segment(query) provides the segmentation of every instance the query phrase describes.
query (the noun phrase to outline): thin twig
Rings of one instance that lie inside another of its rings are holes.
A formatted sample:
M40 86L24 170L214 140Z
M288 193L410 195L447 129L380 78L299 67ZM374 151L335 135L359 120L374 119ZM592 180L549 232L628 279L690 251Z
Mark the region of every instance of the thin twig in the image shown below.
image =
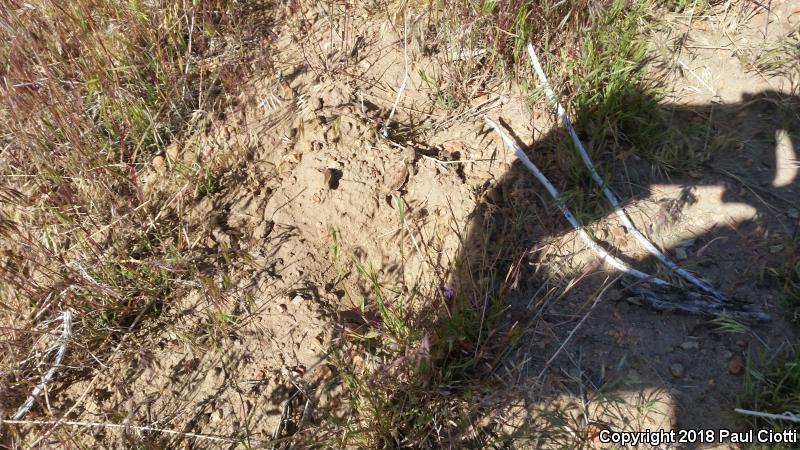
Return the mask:
M103 368L107 368L110 364L114 356L119 354L119 350L126 342L132 331L138 324L150 306L149 302L137 315L135 319L128 328L127 333L125 333L111 352L111 357L107 360L107 364L103 365ZM96 383L99 379L104 370L102 369L97 371L97 372L81 395L66 412L62 414L60 419L55 423L65 423L64 419L70 416L78 407L88 395ZM35 447L38 443L47 437L56 428L54 427L31 444L31 448Z
M425 159L430 160L438 164L444 164L442 165L451 164L455 164L472 163L481 162L492 161L495 159L493 158L465 159L459 160L442 160L432 157L425 155L420 155Z
M73 421L51 421L29 420L4 420L0 419L0 423L4 424L27 425L64 425L76 427L121 429L148 432L153 432L215 441L233 443L237 443L241 441L229 438L211 435L186 432L143 426L137 426L125 424L91 422Z
M577 135L565 110L556 97L548 82L532 44L529 42L527 47L531 62L549 100L553 105L557 114L567 129L581 157L593 180L602 190L604 195L613 207L616 215L621 221L626 230L649 252L670 269L692 284L711 295L720 299L724 298L716 289L680 267L665 255L639 231L624 211L617 196L611 190L596 170L585 148Z
M591 313L600 301L603 296L610 286L611 286L623 275L619 275L615 280L603 287L603 288L595 298L589 309L578 323L564 340L556 351L548 360L545 364L537 379L541 380L550 365L565 347L572 337L587 319Z
M734 411L740 414L768 419L781 420L792 421L790 422L800 423L800 415L787 411L783 413L779 414L768 413L737 408Z
M404 68L405 70L403 80L399 88L395 101L384 125L381 130L381 133L384 138L388 138L388 128L407 84L408 78L408 63L407 40L407 26L408 18L406 14L404 21L403 39L404 49Z
M72 333L72 314L69 309L65 309L62 315L63 325L63 331L60 340L60 346L53 363L40 382L33 390L26 400L18 409L12 418L14 420L19 420L30 410L35 401L55 374L56 368L60 366L67 349L68 343Z
M654 284L664 286L671 286L668 282L635 269L610 254L590 237L566 205L562 195L538 168L527 156L521 148L494 122L486 116L483 116L486 122L502 139L506 145L513 151L515 155L545 188L555 201L558 208L579 236L601 259L617 269L637 278L646 280Z

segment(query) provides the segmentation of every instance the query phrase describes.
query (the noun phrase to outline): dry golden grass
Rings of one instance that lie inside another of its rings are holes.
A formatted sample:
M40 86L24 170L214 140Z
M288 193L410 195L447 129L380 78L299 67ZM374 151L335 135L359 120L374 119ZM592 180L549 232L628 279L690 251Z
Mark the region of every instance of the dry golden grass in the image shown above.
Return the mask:
M223 96L225 76L247 62L238 43L259 33L256 26L241 26L240 21L249 12L226 0L131 2L104 0L18 2L3 0L0 5L0 98L0 219L2 235L0 265L0 320L3 324L0 351L0 410L12 411L24 400L52 359L50 331L57 331L61 324L48 322L67 308L74 313L74 330L63 376L67 379L105 358L125 334L147 317L157 316L178 286L195 272L195 258L203 257L179 236L183 220L175 211L174 202L193 197L205 173L196 167L178 168L170 143L202 126ZM157 154L170 166L158 182L169 187L167 192L147 188L141 177Z

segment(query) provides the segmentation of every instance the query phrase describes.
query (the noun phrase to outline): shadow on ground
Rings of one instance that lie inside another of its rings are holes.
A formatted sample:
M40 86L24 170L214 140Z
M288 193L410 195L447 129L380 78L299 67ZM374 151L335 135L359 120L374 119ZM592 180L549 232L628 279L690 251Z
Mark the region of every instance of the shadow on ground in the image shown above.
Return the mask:
M515 449L511 442L552 443L576 437L563 434L563 424L573 422L572 430L584 429L575 415L619 429L668 428L741 428L747 424L733 412L748 360L797 338L798 328L784 302L779 275L798 243L798 166L796 145L800 140L800 99L769 91L746 96L736 104L670 105L663 108L669 124L688 141L678 158L700 158L704 150L712 156L685 174L666 178L651 170L658 165L630 156L638 151L629 142L618 146L620 152L595 155L612 187L628 206L638 227L684 266L713 283L727 296L762 306L774 317L770 323L750 325L752 331L724 332L712 318L654 311L639 305L618 283L607 291L596 308L588 311L604 282L616 276L590 258L588 263L559 274L547 273L560 256L543 250L542 241L571 231L551 199L519 162L487 192L464 245L457 285L473 308L487 308L498 327L492 347L509 355L504 365L520 371L512 380L501 367L484 376L486 381L504 378L518 397L509 402L517 417L509 423L495 421L483 438L476 437L475 448L492 444ZM531 136L514 136L538 166L562 192L570 192L571 186L591 186L586 173L572 174L557 152L573 151L567 134L560 128L529 146ZM600 196L580 197L583 219L607 217L611 211ZM627 261L640 270L668 276L650 257ZM590 314L556 358L545 368L546 363L586 314ZM640 202L653 196L663 198L641 212ZM628 238L610 233L605 241L624 242ZM603 121L583 112L583 120ZM547 415L533 412L550 405ZM564 399L566 393L573 398L571 408ZM586 129L586 123L576 123L577 130Z

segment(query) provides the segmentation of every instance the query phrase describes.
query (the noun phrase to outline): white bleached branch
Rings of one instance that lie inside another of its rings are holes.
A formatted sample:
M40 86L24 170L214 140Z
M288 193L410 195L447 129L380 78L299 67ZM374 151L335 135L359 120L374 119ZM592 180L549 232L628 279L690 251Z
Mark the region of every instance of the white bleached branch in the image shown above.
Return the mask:
M650 253L670 269L690 283L712 296L720 300L724 300L723 296L711 286L676 264L645 237L636 227L622 208L617 197L606 184L595 168L585 148L577 135L565 110L556 97L548 82L532 44L529 42L527 48L533 68L536 73L548 99L552 104L565 127L568 131L575 146L584 164L590 173L593 180L602 190L603 194L613 207L616 215L620 220L627 231Z
M734 411L740 414L757 417L768 419L779 420L792 421L790 422L800 423L800 415L793 413L788 411L780 414L768 413L737 408Z
M141 432L149 432L214 441L230 443L237 443L241 441L234 439L225 437L180 431L144 426L138 426L126 424L105 423L81 421L51 421L29 420L4 420L0 419L0 424L31 425L64 426L68 426L82 428L96 428L107 429L130 430Z
M67 349L68 343L72 333L72 315L70 310L65 309L62 315L63 325L63 331L60 339L59 348L52 366L49 369L38 385L33 390L27 399L18 409L11 420L20 420L31 408L35 401L51 380L55 373L56 369L60 366Z
M555 201L558 208L579 236L586 244L591 249L606 263L623 272L634 277L645 280L659 286L671 286L668 282L633 268L609 253L589 236L566 205L561 194L515 142L492 120L487 116L483 116L486 122L502 139L506 145L543 186Z

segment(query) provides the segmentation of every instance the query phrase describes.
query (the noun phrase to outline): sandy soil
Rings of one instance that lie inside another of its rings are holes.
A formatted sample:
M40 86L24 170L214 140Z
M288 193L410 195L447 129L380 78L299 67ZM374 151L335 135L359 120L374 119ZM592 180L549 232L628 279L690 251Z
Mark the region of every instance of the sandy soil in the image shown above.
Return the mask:
M517 87L499 84L475 93L472 108L455 115L437 104L437 92L420 74L440 71L436 59L424 53L417 39L409 39L409 80L386 140L379 136L404 75L402 30L355 13L345 41L328 39L326 10L306 11L301 19L317 34L296 34L298 23L284 23L273 52L278 71L247 80L236 103L195 146L178 148L166 167L154 166L147 189L158 189L157 171L198 163L215 169L217 189L186 209L194 226L186 232L188 241L216 252L224 269L186 288L189 293L170 309L172 320L162 328L140 330L137 340L148 344L130 350L109 367L61 392L52 403L76 407L76 415L87 421L122 421L224 436L248 435L256 442L289 433L301 424L281 422L290 409L304 421L314 421L320 409L336 410L340 398L322 388L332 373L327 361L358 302L353 260L372 267L394 287L426 291L474 284L470 271L490 241L512 233L515 246L497 257L499 272L518 273L507 313L508 322L531 323L525 342L507 363L522 370L512 391L525 393L488 422L512 438L520 421L536 421L536 412L553 406L574 421L598 421L617 428L698 428L738 426L733 411L747 357L797 338L797 326L780 314L781 289L764 278L764 269L786 257L779 243L797 233L798 189L796 145L800 140L798 110L781 115L776 104L777 94L791 95L790 76L747 71L738 55L761 41L774 42L798 27L789 17L790 1L776 1L765 38L766 13L749 17L676 18L673 33L654 38L651 48L669 72L676 121L711 124L727 137L701 171L679 178L662 178L634 158L608 162L615 170L614 185L637 224L661 247L728 294L764 306L776 319L742 334L722 333L706 319L656 312L625 301L626 293L614 287L592 311L589 306L601 282L614 274L600 267L570 231L548 197L484 126L480 114L502 119L525 145L535 142L534 159L557 181L565 169L554 163L555 142L564 138L544 108L532 115ZM591 224L596 236L613 244L640 268L655 267L609 216ZM530 301L542 286L562 277L582 279L556 302L544 306ZM124 434L108 431L96 435L98 445L125 446ZM543 366L585 314L591 314L549 367ZM664 48L683 32L686 36L680 54Z

